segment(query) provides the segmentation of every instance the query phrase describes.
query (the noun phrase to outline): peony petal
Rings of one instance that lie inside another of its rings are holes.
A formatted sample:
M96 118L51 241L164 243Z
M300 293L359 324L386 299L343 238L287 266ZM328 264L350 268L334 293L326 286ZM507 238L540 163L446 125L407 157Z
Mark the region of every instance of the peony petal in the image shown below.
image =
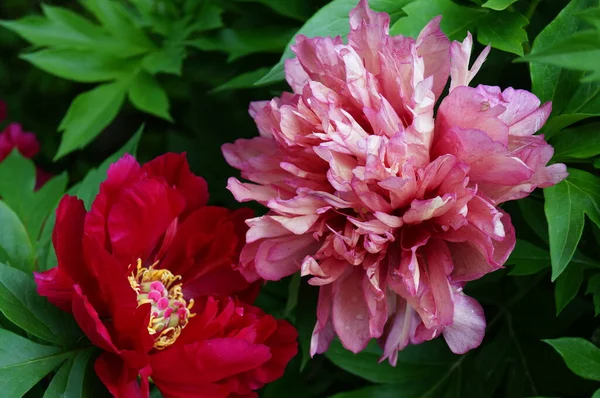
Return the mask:
M485 333L486 323L483 309L477 301L467 296L461 292L456 292L454 296L455 310L452 325L446 327L443 331L443 336L451 350L456 354L463 354L472 349L478 347L481 343Z

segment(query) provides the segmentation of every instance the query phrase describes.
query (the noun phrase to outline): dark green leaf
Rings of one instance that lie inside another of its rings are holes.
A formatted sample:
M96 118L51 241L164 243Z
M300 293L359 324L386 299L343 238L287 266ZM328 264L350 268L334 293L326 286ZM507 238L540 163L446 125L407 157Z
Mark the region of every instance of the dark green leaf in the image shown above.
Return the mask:
M5 330L0 329L0 390L3 396L10 397L20 397L29 390L40 380L69 357L72 353L62 353L59 347L53 347L37 344Z
M562 274L555 280L555 294L556 312L558 316L563 309L571 302L578 292L583 280L583 269L581 266L570 264Z
M254 83L258 80L268 72L269 68L261 68L256 70L248 72L243 73L231 79L225 83L213 89L212 92L216 92L232 90L251 88L255 88Z
M595 314L597 317L600 313L600 272L591 277L588 281L587 288L585 294L593 294L593 299L595 310Z
M286 303L285 312L285 317L289 316L296 307L298 300L299 291L301 280L300 273L295 273L291 278L288 288L288 298Z
M11 266L27 271L32 271L33 252L33 248L25 228L13 210L7 206L4 202L0 200L0 246L8 258Z
M104 84L99 86L76 97L59 126L59 130L64 132L55 160L60 158L74 150L82 148L92 141L117 115L123 103L127 89L127 84L123 82L115 82L117 83Z
M484 7L489 8L495 10L503 10L510 6L513 3L517 1L518 0L488 0L481 6Z
M554 155L553 160L558 161L565 161L571 159L584 159L596 156L600 154L600 123L591 123L571 129L567 129L560 134L554 137L551 142L554 148Z
M81 398L88 397L93 393L90 386L85 384L85 378L89 363L94 353L94 348L84 350L80 351L73 357L64 363L53 378L44 395L44 398L61 398L76 397Z
M348 17L350 10L356 6L356 0L334 0L315 13L303 26L286 45L285 50L278 64L273 67L257 84L266 84L284 79L284 63L286 59L294 57L290 47L295 41L295 36L301 34L308 37L327 36L339 36L346 37L349 31L349 26ZM384 11L390 14L392 21L404 14L402 8L414 0L370 0L369 5L374 11Z
M91 50L59 49L46 49L37 52L24 54L21 57L43 71L65 79L80 82L90 83L107 81L117 79L131 73L137 67L135 62L119 59Z
M399 353L397 365L393 367L386 362L377 363L381 357L381 353L370 352L366 350L357 354L354 354L343 347L338 340L334 340L325 355L334 363L341 368L355 375L375 383L381 383L385 384L394 383L406 383L418 379L425 379L430 377L435 374L443 374L448 365L447 361L432 357L424 361L415 359L411 352L420 350L414 346L408 347Z
M545 189L544 194L546 199L545 210L549 226L549 237L552 271L552 280L554 280L563 272L573 256L582 234L585 214L598 225L600 225L600 178L589 173L575 169L569 169L569 178L556 185Z
M293 35L294 31L283 27L267 27L245 30L235 30L227 28L221 30L214 36L207 36L201 37L187 43L201 51L221 51L229 54L228 61L233 61L244 56L255 53L270 52L278 53L282 51Z
M544 211L544 207L543 203L531 198L524 198L517 201L523 218L527 224L536 234L541 240L547 243L549 239L548 234L548 227Z
M22 220L31 209L30 202L30 198L35 187L36 179L35 165L32 161L23 157L17 150L13 150L0 164L0 196ZM16 185L15 181L20 181Z
M319 288L308 284L306 280L302 280L300 284L298 296L298 303L296 307L296 321L295 325L298 330L301 360L300 370L303 370L311 358L310 355L310 348L312 333L316 323L316 319L315 308L317 307L318 299L318 294Z
M550 258L548 252L524 240L517 240L517 243L514 249L506 263L507 265L511 264L515 265L510 270L509 275L519 276L535 274L539 272L550 265Z
M276 12L282 15L297 19L301 21L305 21L310 15L310 8L308 2L305 0L236 0L242 2L254 2L263 4L268 7L272 9Z
M543 341L551 345L562 357L569 369L579 376L588 379L600 381L600 349L590 342L581 338L573 338L566 337L556 339Z
M536 63L531 63L530 68L533 92L544 102L553 101L553 116L546 125L543 133L548 137L568 125L600 113L600 104L596 107L589 103L594 97L591 93L584 95L591 90L597 91L600 86L596 84L580 84L580 79L584 76L583 72L568 70L552 65ZM576 17L575 14L592 7L596 7L600 4L598 0L572 0L550 24L546 26L533 42L532 53L540 53L551 47L558 41L581 30L586 25L582 19ZM572 108L567 111L566 107Z
M80 336L80 332L74 321L72 316L50 304L47 299L38 295L36 289L36 285L32 278L21 271L0 263L0 311L13 323L29 333L43 340L60 345L74 344Z
M153 76L146 72L140 71L134 79L129 89L129 98L133 105L140 110L159 117L169 121L173 121L169 113L169 102L168 97L165 91Z

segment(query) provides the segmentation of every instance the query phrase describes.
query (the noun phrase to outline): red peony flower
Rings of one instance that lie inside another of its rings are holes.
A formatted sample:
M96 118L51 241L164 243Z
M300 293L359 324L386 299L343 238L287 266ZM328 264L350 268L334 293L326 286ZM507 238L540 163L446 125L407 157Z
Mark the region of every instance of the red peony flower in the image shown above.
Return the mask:
M6 158L14 148L17 148L21 155L27 158L32 158L39 153L40 146L34 133L24 132L22 126L17 123L10 123L0 134L0 162ZM52 175L36 166L36 190L45 184L52 176ZM6 104L0 100L0 123L6 119L7 115L7 111Z
M140 167L133 157L126 155L109 168L107 177L88 213L78 198L65 196L59 205L53 239L59 266L35 276L39 293L61 308L72 313L79 325L92 343L104 350L95 363L96 372L115 397L148 397L148 377L152 379L165 397L203 397L256 396L252 391L281 376L287 363L297 352L296 331L286 321L278 321L249 304L256 292L255 285L249 284L233 267L237 260L246 229L243 220L252 214L247 209L232 211L218 207L206 206L208 195L205 181L191 173L184 155L166 154Z

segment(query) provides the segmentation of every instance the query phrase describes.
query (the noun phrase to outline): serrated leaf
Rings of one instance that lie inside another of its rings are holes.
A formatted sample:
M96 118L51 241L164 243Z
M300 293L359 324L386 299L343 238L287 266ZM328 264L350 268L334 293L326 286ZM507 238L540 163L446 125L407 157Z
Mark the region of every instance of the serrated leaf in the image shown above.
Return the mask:
M585 294L593 294L593 299L595 310L595 314L597 317L600 313L600 272L591 277L588 282Z
M556 279L565 269L567 265L571 260L581 237L583 230L585 214L598 225L600 225L600 178L589 173L575 169L569 169L569 177L565 180L554 186L544 189L545 201L545 212L548 220L550 249L552 269L552 280Z
M349 31L349 26L348 17L350 10L356 6L357 0L334 0L323 7L312 16L294 35L287 45L279 62L262 78L255 83L260 85L279 81L284 79L284 63L286 59L294 57L290 47L295 41L295 36L301 34L308 37L327 36L335 36L339 35L345 38ZM389 13L392 18L392 22L396 20L400 15L404 15L402 8L414 0L370 0L369 5L373 10L383 12Z
M600 349L590 342L581 338L575 338L566 337L550 340L542 340L554 348L562 357L569 369L579 376L588 379L600 381Z
M137 62L135 61L119 59L91 50L57 49L46 49L37 52L22 54L21 58L31 63L38 68L48 73L61 78L73 81L88 83L102 82L117 79L131 73L131 70L135 69Z
M495 10L503 10L505 9L518 0L488 0L481 6L484 7L489 8Z
M135 46L139 46L148 50L152 50L156 46L146 36L142 30L137 28L134 22L126 11L122 2L111 0L80 0L80 3L93 14L110 33L114 37L121 39L122 41L131 43Z
M21 271L0 263L0 311L13 323L22 329L38 338L51 343L64 346L75 343L80 336L80 332L71 315L60 310L48 302L46 298L37 295L36 285L32 278Z
M169 100L165 91L153 76L146 72L140 71L131 83L129 90L129 98L131 102L137 109L162 118L168 121L172 121L169 111Z
M14 211L0 199L0 246L3 252L7 256L11 266L27 271L31 271L33 264L33 248L25 228Z
M117 115L123 103L127 89L127 83L123 82L115 82L117 83L104 84L99 86L76 97L59 126L59 130L64 132L55 160L60 158L74 150L82 148L92 141Z
M505 11L491 13L482 21L477 26L477 40L483 44L489 44L494 48L498 49L518 55L523 55L523 43L528 41L527 32L523 29L529 22L524 16L518 13Z
M553 137L551 143L554 148L554 153L553 160L557 162L563 161L567 161L571 159L585 159L600 155L600 123L589 123L572 129L568 129Z
M70 356L72 352L61 352L61 348L42 345L38 344L5 330L0 329L0 388L3 396L10 397L21 397L35 385L40 380Z
M75 356L64 363L53 378L44 395L43 398L59 398L76 397L83 398L88 396L92 393L89 386L85 384L85 378L89 363L94 353L94 347L78 352Z
M583 268L577 265L570 264L566 269L555 281L555 293L556 313L558 317L561 312L573 299L576 295L583 281Z

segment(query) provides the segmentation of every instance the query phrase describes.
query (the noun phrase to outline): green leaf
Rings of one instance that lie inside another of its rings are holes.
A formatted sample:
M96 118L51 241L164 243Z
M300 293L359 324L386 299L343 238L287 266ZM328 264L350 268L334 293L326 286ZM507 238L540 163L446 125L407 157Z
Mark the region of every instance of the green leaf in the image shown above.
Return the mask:
M0 263L0 311L13 323L29 333L45 341L61 345L68 345L77 342L81 334L71 315L57 308L48 302L46 298L39 296L36 290L37 286L31 277L21 271Z
M173 121L169 113L169 102L168 97L165 91L153 76L146 72L140 71L134 79L129 89L129 99L134 106L140 110L162 118L168 121Z
M521 61L548 64L563 68L591 72L584 79L584 81L600 80L600 66L597 61L600 54L600 33L594 30L585 30L587 31L578 32L556 42L552 45L542 51L535 51L522 58Z
M409 346L398 354L398 362L394 368L386 362L378 363L381 356L380 351L373 346L357 354L345 349L338 340L334 340L325 354L334 364L350 373L372 382L385 384L396 383L405 383L419 379L425 379L437 374L441 376L447 368L452 356L444 355L447 350L440 346L440 342L431 343L427 346ZM425 351L428 355L423 358ZM432 350L433 345L436 350Z
M300 346L300 351L301 359L300 370L302 370L308 363L311 358L310 355L310 348L312 333L316 323L316 314L314 310L317 306L318 302L318 294L319 288L308 284L306 280L300 282L298 297L298 301L295 314L296 316L296 320L295 325L298 331L298 339Z
M579 376L588 379L600 381L600 349L590 342L581 338L573 338L566 337L550 340L542 340L554 348L562 357L569 369Z
M550 258L547 251L540 248L526 241L518 239L515 248L506 262L507 265L511 264L515 265L510 270L509 275L519 276L535 274L539 272L550 265Z
M593 294L593 299L595 310L595 316L598 316L600 313L600 273L597 273L588 280L588 283L585 294Z
M298 302L299 288L300 288L301 278L299 273L295 273L291 278L288 288L288 298L287 300L284 314L286 317L290 315L295 308Z
M497 49L519 55L523 56L523 50L522 43L528 41L527 33L524 28L529 22L522 14L505 11L490 13L486 18L477 25L477 38L480 43L484 44L488 44Z
M21 397L39 381L71 355L71 352L61 352L60 348L37 344L17 335L5 330L0 329L0 388L3 396L10 397Z
M122 2L111 0L80 0L80 3L93 14L110 33L114 37L130 44L151 50L155 47L151 40L148 39L141 29L137 28L134 21L129 17L129 13L125 10Z
M597 390L596 390L591 398L600 398L600 389L599 389Z
M503 10L510 6L512 4L516 2L518 0L488 0L481 6L488 8L499 11L499 10Z
M349 27L348 16L351 9L357 6L357 0L333 0L318 11L297 31L287 45L279 62L261 79L255 84L265 84L282 80L284 79L284 64L285 60L294 57L290 47L295 41L295 36L301 34L308 37L327 36L335 36L339 35L345 38L349 32ZM369 5L374 11L384 11L390 14L393 23L400 15L404 15L402 8L414 0L370 0Z
M27 271L31 271L33 264L33 248L25 228L13 210L7 206L4 202L0 200L0 246L7 257L11 266Z
M20 219L23 219L31 209L30 202L30 198L35 187L36 181L36 174L34 162L25 158L15 149L0 163L0 195L8 206L15 212ZM20 181L16 185L15 181Z
M62 365L52 380L43 397L48 398L78 397L82 398L91 396L93 393L85 382L85 378L89 363L95 351L94 347L78 352L75 356L71 358Z
M21 55L21 58L31 63L38 68L50 74L72 81L88 83L102 82L117 79L129 74L136 66L135 62L116 58L91 50L57 49L47 49L39 51Z
M217 4L213 4L213 1L204 1L196 14L193 18L193 24L187 28L189 33L196 32L202 32L222 27L223 25L222 17L223 9Z
M398 20L390 29L390 34L394 35L399 34L407 36L416 37L425 25L435 16L442 15L441 28L448 37L452 40L464 38L467 31L475 29L479 21L487 17L491 10L475 7L469 7L461 6L449 0L417 0L404 7L404 11L407 16Z
M600 226L600 178L589 173L575 169L569 169L569 177L565 180L554 186L544 189L545 201L545 212L548 220L549 230L549 238L553 281L563 272L573 256L582 234L585 214L596 224Z
M543 203L531 198L524 198L517 201L523 218L527 224L536 234L540 239L546 243L549 241L548 232L548 227L546 217L544 213L544 207Z
M433 18L438 15L442 15L441 28L451 40L462 40L468 31L477 32L477 40L484 45L490 44L492 47L519 55L523 55L522 43L527 41L527 34L523 28L528 23L527 19L520 14L507 11L493 12L485 8L461 6L449 0L418 0L411 3L404 8L407 16L398 20L391 28L390 33L416 37L424 26Z
M555 280L555 293L556 313L557 317L561 312L573 299L576 295L583 281L583 267L571 264L570 264L562 274Z
M123 103L127 89L127 84L123 82L115 82L117 83L104 84L99 86L76 97L59 126L59 130L64 132L55 160L60 158L73 151L82 148L91 142L117 115Z
M186 52L184 48L175 46L177 47L167 47L151 53L144 57L142 61L142 67L151 74L154 75L160 73L172 74L177 76L181 76L183 62L186 56Z
M68 176L64 173L49 180L36 193L34 189L36 182L35 164L29 159L24 158L18 151L14 151L0 163L0 195L8 206L13 210L24 226L32 243L37 241L41 226L51 210L55 207L65 190ZM16 185L14 181L20 181Z
M266 26L268 27L242 30L236 30L228 28L220 30L218 33L212 36L204 36L186 43L202 51L219 51L229 54L228 62L230 62L250 54L259 53L278 53L282 51L293 35L294 31L286 28L274 26Z
M600 113L600 103L594 105L594 96L592 92L596 92L600 89L600 85L594 83L580 84L580 79L584 76L583 72L564 69L560 67L547 64L531 63L530 70L533 92L539 97L542 102L552 101L553 115L546 125L543 131L547 138L564 127L576 122ZM562 39L579 31L586 25L582 19L576 17L577 13L599 5L599 0L572 0L558 15L534 40L531 53L541 53Z
M305 21L310 15L310 7L308 3L304 0L236 0L242 2L253 2L260 3L270 8L276 12L284 16L290 17L301 21Z
M551 143L554 148L554 155L553 160L557 162L563 161L567 161L571 159L585 159L600 155L600 123L590 123L571 129L563 130L563 132L552 139Z
M225 83L211 90L211 92L218 92L232 90L251 88L255 87L254 83L258 80L268 72L269 68L261 68L256 70L243 73L231 79Z

